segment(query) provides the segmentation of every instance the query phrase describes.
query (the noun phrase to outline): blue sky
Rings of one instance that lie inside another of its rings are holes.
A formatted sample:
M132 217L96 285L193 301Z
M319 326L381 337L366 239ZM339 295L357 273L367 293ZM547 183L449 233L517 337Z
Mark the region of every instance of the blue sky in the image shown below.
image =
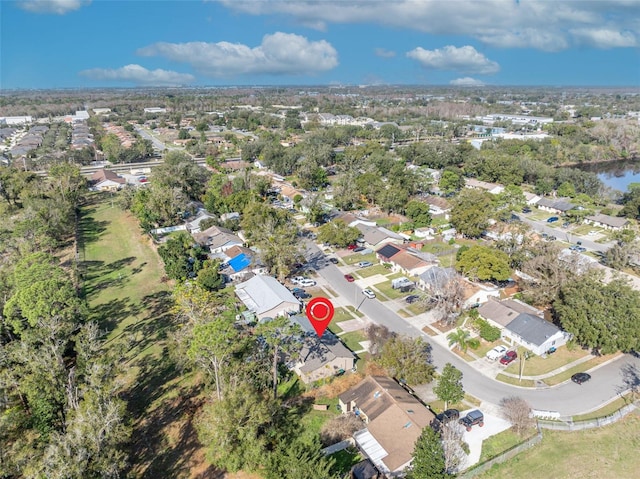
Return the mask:
M378 84L469 85L537 85L640 86L640 2L636 0L473 0L195 0L191 1L65 0L0 0L0 88L40 88L162 86Z

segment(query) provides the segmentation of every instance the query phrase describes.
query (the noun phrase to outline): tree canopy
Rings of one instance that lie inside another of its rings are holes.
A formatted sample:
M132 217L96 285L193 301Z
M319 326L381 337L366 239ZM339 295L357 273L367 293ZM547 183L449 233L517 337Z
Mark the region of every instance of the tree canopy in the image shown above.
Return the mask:
M615 279L607 284L602 283L598 275L590 275L570 282L560 288L558 298L553 304L554 313L562 327L574 336L578 343L605 354L622 351L640 350L640 322L636 319L640 317L640 293L632 288L628 283L621 279Z
M490 247L478 245L474 245L460 254L456 262L456 268L468 277L485 281L505 281L510 277L511 273L510 261L508 255L502 251Z

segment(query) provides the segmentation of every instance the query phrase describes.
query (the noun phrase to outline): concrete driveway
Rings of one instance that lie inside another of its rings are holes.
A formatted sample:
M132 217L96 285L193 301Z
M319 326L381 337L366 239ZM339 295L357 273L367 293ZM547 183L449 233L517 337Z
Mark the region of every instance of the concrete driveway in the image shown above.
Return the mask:
M463 467L467 468L479 462L482 448L483 441L488 438L510 428L512 423L496 415L482 409L484 416L484 427L474 426L471 431L467 431L463 428L464 433L463 437L465 442L469 445L470 452ZM460 417L464 417L471 409L460 412Z

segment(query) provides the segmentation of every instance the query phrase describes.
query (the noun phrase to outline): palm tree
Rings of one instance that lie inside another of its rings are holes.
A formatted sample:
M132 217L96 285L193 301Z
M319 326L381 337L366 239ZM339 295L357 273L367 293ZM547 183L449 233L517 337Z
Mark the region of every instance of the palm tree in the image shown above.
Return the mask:
M477 349L479 346L479 342L477 338L472 338L470 332L459 328L457 330L448 334L447 337L450 347L457 347L461 352L466 352L469 347L472 349Z

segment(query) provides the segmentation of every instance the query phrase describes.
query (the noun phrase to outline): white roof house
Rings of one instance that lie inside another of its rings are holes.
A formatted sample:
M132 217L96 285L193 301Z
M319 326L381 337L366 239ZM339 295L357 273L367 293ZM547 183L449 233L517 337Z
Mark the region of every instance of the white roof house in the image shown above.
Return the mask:
M300 301L296 299L290 291L274 278L270 276L258 275L236 286L235 292L238 297L250 311L254 312L259 319L270 317L282 316L291 313L296 313L300 311L301 305Z

